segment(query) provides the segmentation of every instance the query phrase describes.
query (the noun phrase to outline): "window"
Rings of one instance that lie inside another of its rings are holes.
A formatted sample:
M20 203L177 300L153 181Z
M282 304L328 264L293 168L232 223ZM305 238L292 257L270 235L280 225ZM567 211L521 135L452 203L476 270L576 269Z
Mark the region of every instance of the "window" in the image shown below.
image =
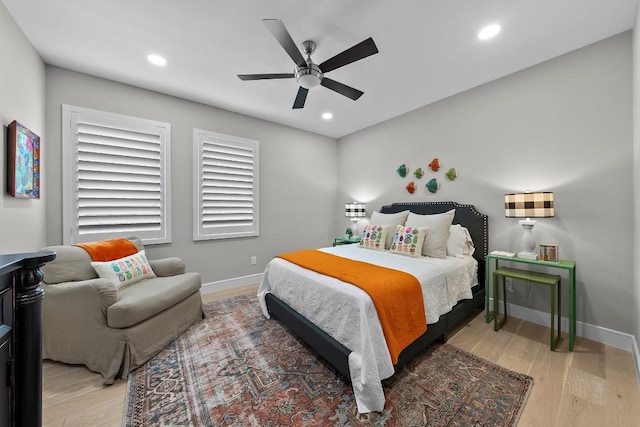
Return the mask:
M171 124L120 115L67 105L63 105L62 123L63 147L63 238L65 244L136 235L146 244L165 243L171 242L170 187L171 178L169 157Z
M221 134L194 128L194 203L198 203L194 210L194 240L218 239L255 236L259 236L259 145L258 141Z

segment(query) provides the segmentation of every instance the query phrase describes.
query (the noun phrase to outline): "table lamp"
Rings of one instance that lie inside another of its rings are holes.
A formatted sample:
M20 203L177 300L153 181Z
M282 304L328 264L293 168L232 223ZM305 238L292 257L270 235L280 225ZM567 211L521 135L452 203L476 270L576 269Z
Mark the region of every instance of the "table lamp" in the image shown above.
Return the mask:
M530 218L539 218L554 217L554 197L553 192L527 192L519 193L505 194L505 216L509 218L526 218L519 221L524 230L522 238L522 251L517 253L519 258L532 259L538 259L538 254L536 251L536 243L532 231L536 221Z
M366 203L350 202L345 204L345 217L348 217L354 223L352 227L354 237L359 236L359 231L357 227L357 221L361 218L365 217L366 213Z

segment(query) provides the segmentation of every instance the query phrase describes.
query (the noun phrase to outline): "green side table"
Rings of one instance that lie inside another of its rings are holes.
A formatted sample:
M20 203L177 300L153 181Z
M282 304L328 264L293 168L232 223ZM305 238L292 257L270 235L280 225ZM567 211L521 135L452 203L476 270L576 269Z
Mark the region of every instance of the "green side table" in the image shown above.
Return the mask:
M354 237L349 239L340 237L336 238L334 238L333 246L343 245L348 244L352 244L359 243L361 239L360 237Z
M568 259L561 259L557 262L535 260L513 257L508 257L492 254L486 256L485 277L485 307L486 323L491 322L496 314L491 308L489 303L490 295L490 291L493 287L492 275L491 271L499 268L500 263L520 264L519 267L524 268L529 265L538 266L562 270L566 271L568 275L569 342L568 350L573 352L576 338L576 261ZM552 336L554 331L551 331Z
M550 316L550 350L554 351L561 337L561 276L512 268L501 267L496 269L493 274L493 300L494 330L497 331L507 322L507 296L505 283L507 278L517 279L549 286L551 291L550 296L551 305ZM503 319L499 322L499 289L498 282L502 278L503 306ZM555 326L556 302L556 291L557 293L557 335Z

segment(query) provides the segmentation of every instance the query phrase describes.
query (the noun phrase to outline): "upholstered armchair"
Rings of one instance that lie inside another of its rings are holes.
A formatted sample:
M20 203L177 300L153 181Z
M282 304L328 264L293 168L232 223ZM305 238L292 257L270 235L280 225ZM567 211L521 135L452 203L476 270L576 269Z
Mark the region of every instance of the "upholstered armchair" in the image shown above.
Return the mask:
M134 283L121 285L117 279L100 277L92 265L92 258L85 249L75 246L53 246L45 249L56 252L56 259L42 268L45 296L42 306L42 324L43 358L71 364L83 364L93 371L101 373L105 384L112 384L116 378L126 378L129 372L142 365L202 317L201 278L200 273L185 273L185 263L178 257L147 261L152 272ZM139 251L145 250L140 239L133 237L129 239Z

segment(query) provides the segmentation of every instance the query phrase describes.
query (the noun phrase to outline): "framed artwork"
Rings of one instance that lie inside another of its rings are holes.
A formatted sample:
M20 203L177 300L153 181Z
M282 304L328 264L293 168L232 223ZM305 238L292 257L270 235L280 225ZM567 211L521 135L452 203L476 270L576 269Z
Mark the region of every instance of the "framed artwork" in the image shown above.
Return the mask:
M40 199L40 137L35 134L14 120L8 127L7 168L7 190L11 196L18 198Z
M539 259L545 261L556 262L560 261L559 260L558 246L554 244L540 244L540 250Z

